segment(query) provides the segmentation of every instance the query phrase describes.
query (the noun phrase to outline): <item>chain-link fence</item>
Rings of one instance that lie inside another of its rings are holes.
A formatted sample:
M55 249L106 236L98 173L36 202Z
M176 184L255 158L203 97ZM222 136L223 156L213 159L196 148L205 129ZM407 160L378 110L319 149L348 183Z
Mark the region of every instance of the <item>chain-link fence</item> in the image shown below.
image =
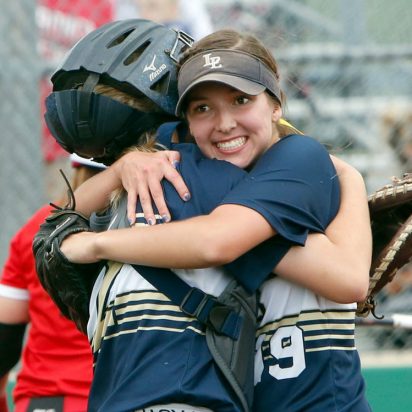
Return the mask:
M198 29L210 24L215 29L228 27L251 32L259 36L273 52L280 65L283 88L287 96L287 118L303 131L317 138L361 171L370 191L388 182L391 176L411 170L412 152L412 8L409 0L262 0L206 0L205 4L209 20L197 24ZM2 98L0 121L2 132L0 156L0 175L2 192L0 210L4 222L0 237L0 263L4 262L11 237L23 222L40 204L56 195L62 185L57 170L59 166L68 167L66 155L49 136L42 120L43 99L50 89L49 76L66 51L83 35L103 23L117 18L138 16L137 0L21 0L3 2L0 17L0 32L3 40L0 44L0 87ZM176 14L171 20L191 11L196 2L185 2L185 8L175 10ZM409 336L404 347L411 347L412 343ZM153 0L148 10L156 11Z
M409 2L400 0L389 3L382 0L310 0L293 1L270 0L261 2L245 1L228 2L209 1L209 9L214 19L214 28L232 27L257 34L273 52L280 66L283 88L287 96L287 117L302 130L327 144L332 151L352 164L363 173L369 192L387 183L391 177L412 170L412 49L412 27L408 24L412 16L412 8ZM412 331L387 324L358 328L358 346L361 351L389 350L406 351L412 349ZM412 304L407 304L411 297L412 279L396 291L382 293L377 314L412 313Z
M271 48L280 65L283 84L288 100L287 114L294 123L306 132L329 144L332 149L348 160L362 172L371 191L386 182L390 176L411 168L412 157L411 112L412 31L408 22L412 14L410 4L406 1L395 1L390 4L377 0L355 0L269 1L235 1L229 8L226 2L213 2L210 6L213 16L220 16L215 22L215 27L235 27L255 33Z
M43 183L40 143L40 117L38 84L41 68L36 50L37 30L35 22L35 6L32 0L25 0L18 2L7 2L5 9L0 15L0 33L2 40L0 44L0 90L2 101L0 112L1 138L0 163L0 179L1 185L0 212L3 217L3 225L0 235L1 255L3 259L7 250L11 234L43 200L42 192L43 188Z

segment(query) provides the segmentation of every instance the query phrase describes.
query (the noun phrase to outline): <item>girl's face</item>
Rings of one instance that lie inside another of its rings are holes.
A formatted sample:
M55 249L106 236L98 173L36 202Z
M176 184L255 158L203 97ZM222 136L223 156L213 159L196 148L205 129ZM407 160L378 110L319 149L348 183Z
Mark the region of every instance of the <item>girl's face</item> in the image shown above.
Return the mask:
M191 133L203 154L208 157L228 161L241 168L246 168L253 164L267 149L279 139L274 123L282 116L281 108L264 92L256 96L251 96L233 88L219 83L207 82L199 85L189 94L186 114L189 124Z

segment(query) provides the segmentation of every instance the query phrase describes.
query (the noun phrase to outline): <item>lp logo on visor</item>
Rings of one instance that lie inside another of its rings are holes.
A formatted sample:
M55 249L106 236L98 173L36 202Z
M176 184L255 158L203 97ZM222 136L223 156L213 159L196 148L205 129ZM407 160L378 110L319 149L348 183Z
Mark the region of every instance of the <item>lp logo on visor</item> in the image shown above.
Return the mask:
M205 65L204 63L203 67L208 67L210 66L211 69L214 69L223 67L221 63L220 65L220 61L221 57L219 56L211 56L211 53L207 54L202 57L205 59Z

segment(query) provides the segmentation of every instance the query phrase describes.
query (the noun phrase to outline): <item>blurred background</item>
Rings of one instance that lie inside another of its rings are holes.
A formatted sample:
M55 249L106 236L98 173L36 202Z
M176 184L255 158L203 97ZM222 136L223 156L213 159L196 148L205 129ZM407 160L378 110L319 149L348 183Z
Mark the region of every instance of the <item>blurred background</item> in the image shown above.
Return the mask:
M0 17L0 89L2 100L0 111L1 142L0 151L0 214L3 218L3 226L0 232L0 263L4 264L11 236L39 206L58 197L65 188L58 170L62 168L70 176L68 156L48 133L43 120L43 99L50 91L50 76L69 48L86 33L111 20L135 17L147 18L182 29L197 39L219 28L229 27L254 33L272 50L280 65L283 88L287 96L286 118L299 128L327 145L328 149L358 168L364 177L369 192L388 183L391 178L412 170L412 3L407 0L252 0L20 0L3 2ZM388 389L387 377L412 379L412 333L408 329L369 325L357 327L358 344L368 383L368 390L375 411L412 411L412 396L403 385L395 384ZM390 317L390 313L412 313L412 268L407 266L380 298L381 304L377 311Z

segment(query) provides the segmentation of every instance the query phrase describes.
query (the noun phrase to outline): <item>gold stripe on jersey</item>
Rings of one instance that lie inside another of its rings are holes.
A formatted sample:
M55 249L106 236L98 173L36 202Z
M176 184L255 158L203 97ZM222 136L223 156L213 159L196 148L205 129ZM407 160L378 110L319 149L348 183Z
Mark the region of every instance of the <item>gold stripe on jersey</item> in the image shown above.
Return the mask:
M314 348L305 348L305 352L315 352L331 350L336 350L351 351L355 351L357 347L353 346L352 347L346 346L322 346L324 347Z
M203 335L205 335L205 333L198 329L190 326L183 328L174 328L157 326L149 327L143 327L139 326L139 327L131 329L123 330L103 337L103 340L107 340L118 337L118 336L136 333L138 331L163 331L170 332L181 333L187 330L191 330L198 334Z
M309 324L311 325L299 324L299 325L303 330L308 331L313 331L321 329L327 330L325 329L331 329L350 330L354 330L354 323L321 323L319 324Z
M162 331L180 333L190 330L198 334L204 335L203 331L195 326L199 323L195 318L186 316L180 311L178 307L174 305L162 304L159 302L140 304L133 304L117 310L118 299L117 298L115 304L111 303L106 309L99 331L104 335L99 335L99 339L94 339L95 343L93 347L94 352L100 349L101 340L109 340L124 335L136 333L138 331ZM146 326L140 325L136 328L135 323L143 320L164 321L176 322L176 327L160 325ZM109 334L108 332L109 327L116 325L126 325L126 329ZM143 310L158 311L160 315L144 313L140 315L131 315L127 316L128 313ZM170 310L181 313L181 316L174 316L163 313ZM116 317L121 314L125 314L125 318L119 319ZM123 295L122 300L128 300L127 295ZM128 322L132 327L127 327Z
M107 264L108 267L103 279L103 281L98 294L97 300L98 302L97 325L90 343L94 354L100 347L102 337L103 337L107 329L108 325L110 321L110 316L107 316L106 307L106 303L105 301L113 281L121 269L124 264L117 262L109 261ZM105 314L103 317L103 312Z
M302 330L305 347L305 352L313 352L331 350L355 350L354 340L355 338L355 326L354 322L355 310L337 310L323 311L316 310L312 311L305 311L298 314L289 316L273 321L261 326L257 332L257 336L263 336L262 347L267 346L275 332L280 328L285 327L297 327ZM342 345L338 344L341 340Z
M139 292L125 292L121 294L119 294L116 298L120 300L122 296L127 294L128 298L126 299L130 300L130 296L132 299L134 295L137 301L142 299L142 293L144 298L144 299L151 300L163 301L167 301L171 303L171 305L173 305L170 300L169 298L168 298L162 293L156 290L145 290L147 291Z
M109 302L110 289L123 264L115 262L109 262L107 271L104 277L98 296L98 324L91 343L94 353L98 352L100 348L102 340L108 340L123 335L137 332L138 331L148 331L153 330L179 333L190 330L198 334L204 335L204 332L199 328L199 324L196 318L188 316L181 311L179 306L175 305L161 292L154 290L149 290L124 292L116 296L114 301ZM110 328L116 325L123 325L123 330L112 333L109 332ZM136 327L136 322L153 321L154 325L147 326L143 324ZM161 324L162 321L171 323L171 326ZM158 320L159 324L155 324Z
M115 310L115 316L126 315L129 313L146 311L159 312L160 314L152 314L130 315L122 320L125 321L129 321L147 319L164 319L189 322L196 322L196 318L185 315L178 306L172 303L163 293L156 291L148 291L136 292L131 292L116 296L115 301L110 304L107 310ZM164 314L164 312L173 312L177 315L169 314ZM121 319L116 321L120 323ZM153 302L148 302L150 300Z
M323 339L329 338L330 339L354 339L355 335L354 334L348 335L328 334L321 334L323 335L318 335L306 336L305 339L307 341Z
M290 315L267 323L259 327L257 333L259 335L270 332L272 330L285 326L294 326L299 323L299 327L309 330L315 330L323 324L326 328L331 329L328 325L332 325L338 329L352 329L354 326L354 322L355 310L350 310L338 311L334 310L328 311L318 311L307 311L294 315ZM326 321L331 321L333 320L340 321L343 323L323 323ZM304 322L313 322L305 326ZM316 321L320 323L315 324Z
M116 309L116 305L111 305L107 308L107 312L114 312L116 319L108 326L110 326L116 323L120 324L133 321L140 321L145 319L152 320L169 320L179 322L185 322L189 323L198 321L195 318L183 315L184 316L176 316L164 314L163 312L173 310L178 312L172 305L161 305L154 303L149 304L139 304L129 305L120 309ZM128 313L139 311L147 311L145 310L158 311L160 314L151 314L143 313L139 315L128 315ZM121 319L116 318L120 315L126 315ZM183 313L180 310L179 312L181 314Z

